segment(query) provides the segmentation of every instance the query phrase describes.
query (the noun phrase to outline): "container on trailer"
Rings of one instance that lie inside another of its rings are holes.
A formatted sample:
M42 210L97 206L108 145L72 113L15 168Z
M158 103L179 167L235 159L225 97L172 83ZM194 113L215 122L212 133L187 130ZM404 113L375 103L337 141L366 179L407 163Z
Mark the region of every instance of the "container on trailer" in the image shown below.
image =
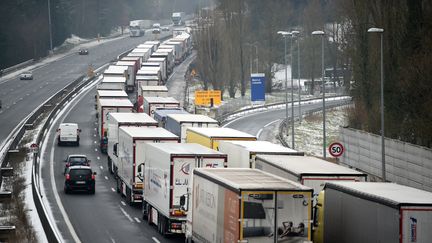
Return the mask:
M322 190L326 182L331 181L350 181L359 182L367 180L367 174L330 162L315 157L305 156L273 155L257 155L255 161L255 168L284 177L285 178L298 182L314 189L315 197Z
M99 99L97 105L98 130L99 137L100 143L100 148L103 153L107 153L107 143L108 139L107 134L107 129L108 127L107 120L109 113L124 112L133 113L133 104L127 99Z
M107 148L108 160L108 170L116 176L117 176L118 166L118 160L116 144L118 144L118 140L119 128L128 126L139 127L157 127L159 123L152 118L146 114L142 113L109 113L108 118L108 128L107 132L108 144Z
M124 77L103 77L103 78L100 84L97 85L97 89L100 90L121 90L125 91L126 89L126 78Z
M153 53L151 57L148 60L148 62L155 62L160 64L161 71L162 75L163 82L166 83L168 79L168 62L166 57L164 56L160 57L159 52L155 52L157 53ZM154 55L155 54L157 55Z
M100 99L105 99L109 98L116 99L128 99L128 96L126 92L122 90L97 90L96 99L96 101Z
M165 109L157 109L154 113L154 119L158 122L159 126L159 127L163 127L165 128L166 121L168 114L191 114L181 108L167 108Z
M135 80L135 75L134 71L133 66L122 66L110 65L108 69L105 70L103 74L105 79L105 77L125 77L126 79L125 87L127 92L131 92L134 90Z
M126 56L124 57L123 57L118 61L127 61L127 62L131 61L135 63L135 73L139 70L141 63L141 59L140 57Z
M321 201L318 204L318 216L315 220L314 224L319 230L315 229L314 236L314 242L323 243L343 243L347 242L354 243L374 242L425 243L431 242L432 236L431 225L432 227L432 193L425 191L397 184L378 182L374 183L368 182L327 182L324 191L320 196Z
M152 50L150 49L144 49L137 48L133 49L130 53L131 54L137 54L141 55L141 58L142 62L140 63L147 61L147 60L150 56L152 52Z
M149 115L153 117L154 115L155 110L159 109L160 108L180 108L180 104L175 98L171 97L144 97L144 100L143 111Z
M144 86L156 86L160 84L161 82L161 80L159 76L158 77L157 72L149 71L145 72L149 75L144 75L144 72L142 72L142 75L136 76L136 79L137 87ZM151 74L155 74L157 75L150 75Z
M161 77L164 83L165 83L168 77L165 61L153 60L155 59L149 60L151 59L150 57L147 61L142 63L141 69L146 70L145 68L149 67L150 68L159 68L158 70L162 71L161 72ZM150 70L154 70L152 69L147 69Z
M119 127L119 139L117 147L118 155L117 191L126 197L126 201L130 204L142 202L142 191L144 187L143 167L146 160L145 153L145 143L178 143L179 139L177 136L162 128L138 127Z
M168 114L164 128L180 137L182 143L186 143L186 132L187 128L192 127L219 127L219 122L209 117L204 115L194 114Z
M151 44L140 44L135 48L142 49L149 49L151 50L151 54L152 53L157 50L157 47L155 45Z
M304 152L299 152L295 150L276 144L266 141L220 141L219 146L219 151L227 154L230 162L229 167L248 168L255 168L255 161L257 155L281 155L300 156L304 156Z
M156 51L160 45L161 44L160 41L145 41L144 44L147 45L153 45L154 47L154 51Z
M190 213L189 207L184 203L189 190L192 171L196 168L202 167L221 168L225 167L227 160L226 155L210 149L198 144L158 144L154 143L145 145L145 161L144 170L145 186L143 192L144 197L143 212L143 218L147 219L150 223L157 225L160 233L163 235L173 233L184 233L186 222L186 215Z
M168 89L167 87L163 85L153 86L147 86L141 85L140 89L141 91L140 95L144 98L147 97L168 97Z
M137 76L157 76L159 81L159 85L163 84L163 81L161 72L161 68L159 67L141 67L139 71L138 69Z
M186 232L186 239L191 238L197 242L240 242L257 243L290 242L304 242L311 239L312 197L312 189L281 177L255 169L245 168L197 168L193 172L191 205L192 217L188 222ZM284 230L291 221L293 225L289 234ZM285 235L281 235L282 231Z
M167 55L167 68L170 74L171 72L172 74L173 69L175 65L175 55L174 48L171 46L168 47L170 48L162 48L164 49L159 48L156 53L166 53ZM149 61L151 59L150 57Z
M197 143L205 146L219 151L219 141L224 140L233 140L254 141L258 139L254 136L244 132L229 128L206 128L192 127L188 127L186 134L186 143Z
M134 86L130 88L134 88L136 80L135 77L138 70L137 67L137 63L134 61L119 61L115 64L118 66L128 66L131 70L131 72L129 74L131 80L129 85L130 85Z

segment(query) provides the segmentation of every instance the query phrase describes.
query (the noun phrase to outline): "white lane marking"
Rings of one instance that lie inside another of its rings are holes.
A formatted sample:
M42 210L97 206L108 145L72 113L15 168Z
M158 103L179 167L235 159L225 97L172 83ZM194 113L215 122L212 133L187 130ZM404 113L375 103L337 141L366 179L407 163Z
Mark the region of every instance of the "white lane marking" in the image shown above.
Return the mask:
M157 243L161 243L160 242L156 237L152 237L153 241Z
M29 96L31 94L27 93L26 96Z
M96 147L95 150L96 153L98 151Z
M97 159L100 160L100 157L98 155Z
M110 189L114 192L117 191L113 188Z
M264 125L264 129L265 128L273 124L274 123L275 123L281 120L282 119L277 119L277 120L267 123L269 124Z
M100 166L100 169L103 170L103 166Z
M256 135L256 136L258 140L263 130L263 128L261 128Z
M98 141L94 141L95 145L97 142Z
M94 137L96 137L96 134L94 134Z
M121 211L126 217L127 218L132 222L133 222L133 219L131 217L123 208L119 206L119 207Z
M108 178L109 177L105 176L105 179L108 180Z
M134 217L134 218L137 223L141 223L141 221L136 217Z
M126 203L123 201L121 201L121 204L124 206L126 206Z
M98 128L94 128L95 132L97 129Z

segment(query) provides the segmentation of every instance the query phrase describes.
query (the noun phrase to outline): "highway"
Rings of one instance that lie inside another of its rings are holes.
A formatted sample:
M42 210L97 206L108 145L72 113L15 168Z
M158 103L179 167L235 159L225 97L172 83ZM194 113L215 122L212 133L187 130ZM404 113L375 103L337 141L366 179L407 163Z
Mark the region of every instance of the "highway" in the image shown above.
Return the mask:
M132 48L141 43L154 37L148 30L144 37L138 37L132 38L125 36L104 42L96 46L89 48L89 55L80 55L73 53L43 66L33 69L34 80L21 80L17 77L4 81L0 81L0 97L4 107L0 110L0 124L2 124L2 129L0 129L0 143L5 139L15 126L36 108L51 96L81 75L85 74L88 68L89 64L96 68L116 58L119 54Z
M266 128L270 125L275 123L285 118L285 109L277 109L263 112L253 113L234 120L224 125L226 127L232 128L241 131L246 132L250 134L258 136L258 140L261 134L266 132ZM306 112L310 110L322 107L322 102L321 101L308 104L302 104L301 108L302 112ZM345 100L339 100L327 101L326 99L326 105L330 106L334 104L338 104L345 103ZM294 106L294 116L298 118L298 104ZM288 117L291 117L291 108L289 105Z

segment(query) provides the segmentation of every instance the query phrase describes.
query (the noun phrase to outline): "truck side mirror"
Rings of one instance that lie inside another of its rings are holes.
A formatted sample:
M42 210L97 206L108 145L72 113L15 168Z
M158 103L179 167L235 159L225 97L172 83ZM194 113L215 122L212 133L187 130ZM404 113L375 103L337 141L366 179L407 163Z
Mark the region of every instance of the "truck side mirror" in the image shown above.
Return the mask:
M182 195L180 198L180 206L183 206L181 207L185 206L185 202L186 200L185 195Z

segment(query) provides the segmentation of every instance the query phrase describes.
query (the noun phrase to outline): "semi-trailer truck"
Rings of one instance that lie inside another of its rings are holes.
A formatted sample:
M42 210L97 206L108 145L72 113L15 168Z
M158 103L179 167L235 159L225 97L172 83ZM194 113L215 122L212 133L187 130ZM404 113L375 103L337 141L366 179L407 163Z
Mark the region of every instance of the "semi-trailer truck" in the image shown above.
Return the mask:
M139 37L144 35L145 33L145 29L150 27L149 26L151 25L151 21L149 20L132 20L129 25L130 35L132 37Z
M154 117L154 112L159 108L180 108L180 103L175 98L171 97L144 97L144 99L143 112L146 113L152 117Z
M192 217L188 217L188 222L186 232L186 239L192 239L196 242L209 242L213 243L222 242L272 243L277 242L305 242L311 239L312 199L312 189L298 183L260 170L247 168L197 168L193 171L192 192L192 198L183 202L187 201L191 202Z
M147 86L141 85L140 90L141 91L139 95L144 98L147 97L168 97L168 89L167 87L163 85L153 86Z
M313 243L359 243L370 242L427 243L431 242L432 236L432 193L394 183L374 182L327 182L323 191L318 198L318 203L316 207L316 216L314 220L314 224Z
M197 143L202 145L219 151L219 141L226 140L233 140L254 141L258 139L254 136L244 132L229 128L208 128L192 127L188 127L186 133L186 143Z
M219 141L219 151L227 154L230 162L229 167L246 168L255 168L255 161L257 155L268 155L272 154L277 155L304 156L304 152L300 152L283 146L266 141Z
M109 113L108 118L108 128L107 132L108 144L107 148L108 160L108 170L117 177L118 167L118 156L114 152L114 147L118 145L119 129L121 127L133 126L134 127L157 127L159 123L152 118L146 114L142 113Z
M172 15L172 21L174 26L180 26L186 24L184 23L185 19L184 21L185 13L183 12L173 12Z
M133 113L133 105L129 99L99 99L97 105L98 130L100 145L101 152L107 153L107 144L108 139L107 134L107 127L108 129L107 122L108 114L112 113L121 112L126 112Z
M144 165L146 158L144 153L145 149L144 147L146 143L178 143L179 139L177 136L162 128L136 127L119 127L119 138L118 145L114 147L114 153L117 154L119 163L118 165L117 182L117 191L126 197L127 203L131 205L133 204L142 202L142 194L144 178L143 177Z
M104 77L101 82L101 83L97 85L97 89L100 90L121 90L125 91L126 89L126 77Z
M186 219L186 215L190 213L190 210L184 202L190 186L191 175L193 170L200 167L221 168L226 166L227 159L226 155L198 144L154 144L146 144L145 149L146 158L144 168L145 186L143 192L144 197L143 210L143 219L147 219L149 223L155 224L162 235L176 233L185 233Z
M330 162L315 157L305 156L273 155L257 155L255 161L255 168L298 182L314 189L314 200L319 192L323 189L326 182L331 181L346 181L363 182L367 180L367 174Z
M126 79L125 86L126 92L131 92L134 90L135 84L135 71L132 66L123 66L111 65L103 72L104 77L125 77Z
M191 114L181 108L168 108L166 109L159 109L154 112L154 119L159 122L159 127L165 127L165 125L168 114Z
M164 128L170 131L180 137L182 143L186 143L186 131L188 127L219 127L219 122L207 116L198 114L168 114Z

